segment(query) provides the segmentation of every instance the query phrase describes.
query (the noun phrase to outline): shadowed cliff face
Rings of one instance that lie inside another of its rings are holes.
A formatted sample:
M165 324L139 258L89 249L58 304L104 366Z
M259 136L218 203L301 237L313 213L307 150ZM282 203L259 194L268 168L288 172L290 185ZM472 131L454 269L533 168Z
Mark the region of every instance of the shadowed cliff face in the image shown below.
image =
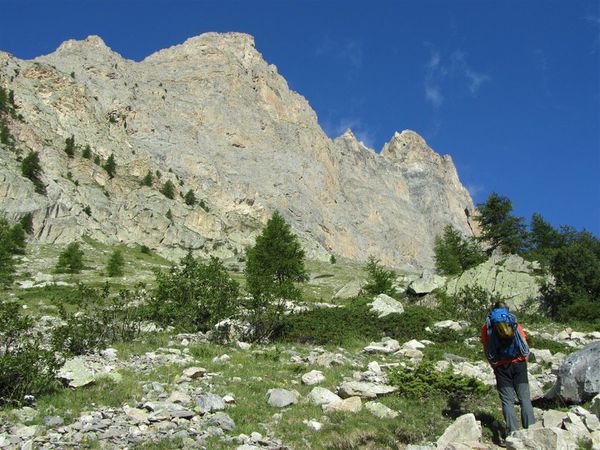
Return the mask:
M316 115L302 96L291 91L275 67L264 62L250 35L207 33L151 55L139 63L121 58L97 37L63 43L54 53L25 62L0 52L0 83L14 92L18 110L26 122L10 121L10 128L21 150L40 151L49 196L34 195L32 185L20 176L15 155L6 149L0 150L3 164L0 168L2 209L11 218L32 210L39 240L66 242L85 233L103 241L135 242L159 248L164 255L177 256L190 246L207 255L230 256L252 243L257 231L276 208L297 230L310 257L327 258L330 253L362 261L372 254L388 264L432 267L433 241L448 222L466 234L472 233L464 210L473 210L472 200L460 182L450 156L438 156L414 131L397 132L379 154L363 146L349 130L332 142L319 127ZM88 145L103 159L114 153L117 163L117 176L110 180L103 169L79 155L70 160L63 151L65 138L73 135L80 146ZM198 198L204 199L209 210L186 205L178 193L171 201L157 191L168 178L183 195L191 188ZM148 171L162 173L152 187L140 187L140 180ZM88 205L93 210L90 217L82 211ZM174 220L164 217L169 209Z

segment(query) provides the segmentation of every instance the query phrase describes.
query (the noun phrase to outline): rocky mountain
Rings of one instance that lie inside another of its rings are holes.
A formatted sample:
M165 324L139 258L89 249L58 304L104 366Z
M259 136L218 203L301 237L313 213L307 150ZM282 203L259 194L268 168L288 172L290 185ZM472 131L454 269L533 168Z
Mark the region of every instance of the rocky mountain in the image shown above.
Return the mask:
M64 42L54 53L25 61L0 51L0 85L13 91L17 110L24 120L6 119L17 144L0 147L0 212L13 219L32 211L37 240L64 244L85 234L102 241L146 244L169 256L178 256L189 246L199 253L231 257L250 244L273 210L279 210L301 238L309 256L326 259L331 254L361 261L372 255L393 266L432 267L432 242L446 224L452 224L464 234L473 234L469 217L475 206L460 181L450 156L439 156L415 131L396 132L379 154L365 146L349 131L331 141L320 128L315 112L301 95L290 90L275 66L264 61L251 36L237 33L207 33L153 54L139 62L128 60L109 49L98 36ZM30 150L39 151L48 195L35 194L32 183L20 175L18 150L22 156ZM101 165L113 153L117 164L117 175L111 179ZM158 191L168 179L176 186L175 199L168 199ZM65 139L73 135L77 149L74 159L64 153ZM181 196L191 189L205 206L187 205ZM80 155L86 144L100 159L100 165ZM140 182L149 171L153 176L152 186L143 186Z

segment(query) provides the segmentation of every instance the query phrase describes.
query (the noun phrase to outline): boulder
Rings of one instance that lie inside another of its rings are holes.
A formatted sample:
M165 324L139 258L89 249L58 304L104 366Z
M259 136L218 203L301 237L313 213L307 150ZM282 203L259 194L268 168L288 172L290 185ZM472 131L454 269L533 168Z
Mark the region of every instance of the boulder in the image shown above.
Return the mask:
M556 384L552 390L547 396L551 398L558 397L568 402L580 403L592 398L600 392L600 340L590 344L568 356L558 370Z
M308 385L315 385L320 383L324 381L325 377L321 371L313 370L303 375L301 379L303 384Z
M400 314L404 313L404 309L402 304L396 300L389 296L385 294L380 294L374 298L371 304L370 312L377 314L379 318L385 317L391 314Z
M232 431L235 427L235 423L233 419L227 414L223 412L218 412L211 415L208 419L208 424L220 428L225 431Z
M360 397L350 397L340 401L322 405L323 411L326 413L336 412L351 413L357 413L361 411L362 407L362 402Z
M307 396L310 402L319 405L337 402L343 400L339 396L327 389L320 387L315 387Z
M368 382L352 381L342 383L337 389L338 395L342 398L347 398L357 396L366 399L371 399L397 391L396 387Z
M372 342L362 350L365 352L370 353L392 353L397 351L400 349L400 345L398 341L394 339L389 338L385 337L387 338L383 338L381 342Z
M197 407L203 412L207 412L220 411L225 409L225 403L223 399L219 396L215 394L211 393L208 393L200 395L196 402Z
M467 270L457 277L450 278L446 285L446 292L450 295L455 295L467 286L472 287L478 286L496 297L503 298L512 308L517 309L521 308L527 300L540 297L539 276L536 272L539 268L539 264L535 262L529 262L518 256L514 255L507 256L498 254L494 254L490 259L479 265Z
M427 294L431 292L436 289L440 288L444 286L446 282L446 278L435 274L423 273L421 277L411 282L408 288L408 291L414 294L418 295L422 295Z
M352 280L345 285L340 289L333 295L333 299L347 299L357 297L361 292L363 284L364 286L364 281L358 280Z
M194 379L202 377L206 374L206 370L205 368L197 367L187 367L183 372L183 376L188 377L186 378Z
M461 331L465 329L469 326L468 322L462 321L458 322L451 320L443 320L445 321L440 321L433 324L434 329L435 328L442 329L448 329L454 331Z
M531 428L524 430L520 430L512 433L506 440L506 448L512 450L555 450L559 449L564 450L577 450L578 446L576 438L568 431L558 428Z
M61 369L57 372L57 378L63 382L67 387L77 388L89 385L95 382L95 371L89 366L87 361L82 357L75 357L67 360Z
M590 410L590 411L594 414L600 419L600 393L593 398L593 399L591 403Z
M400 414L396 411L395 411L383 404L378 402L370 401L365 404L366 409L367 409L376 417L383 419L391 419L395 418Z
M481 424L475 418L474 414L470 413L459 417L448 427L437 441L437 448L444 449L451 443L457 443L466 444L478 442L482 436L482 431Z
M297 403L298 399L298 395L296 392L280 388L268 390L268 404L273 407L281 408Z

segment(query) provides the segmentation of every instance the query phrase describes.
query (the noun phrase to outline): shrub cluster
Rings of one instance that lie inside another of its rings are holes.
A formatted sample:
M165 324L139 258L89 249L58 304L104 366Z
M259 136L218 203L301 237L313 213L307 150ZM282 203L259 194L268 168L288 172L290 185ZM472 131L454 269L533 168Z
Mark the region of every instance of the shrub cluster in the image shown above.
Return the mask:
M20 222L12 226L3 218L0 218L0 288L8 288L13 282L16 269L15 255L23 254L25 250L26 242L25 230Z
M0 405L21 402L25 395L38 395L52 390L56 386L55 377L56 373L62 364L62 360L52 351L45 349L42 344L42 337L35 331L32 319L22 315L20 305L13 302L0 301Z
M198 259L194 258L191 251L181 260L179 266L172 266L168 272L159 271L155 273L157 286L155 292L148 300L148 317L161 325L172 326L189 331L206 331L219 321L235 314L238 308L239 286L237 282L231 279L221 261L213 257L208 263L204 263Z
M392 296L396 296L396 291L393 285L396 275L395 271L386 269L377 259L370 255L365 269L367 273L367 281L363 289L368 294L373 295L386 294Z
M424 399L441 394L456 397L466 397L470 395L480 395L487 391L489 388L475 378L458 375L454 374L451 369L441 372L436 370L432 364L428 362L423 362L416 367L400 367L389 374L390 382L398 388L397 394L412 398Z

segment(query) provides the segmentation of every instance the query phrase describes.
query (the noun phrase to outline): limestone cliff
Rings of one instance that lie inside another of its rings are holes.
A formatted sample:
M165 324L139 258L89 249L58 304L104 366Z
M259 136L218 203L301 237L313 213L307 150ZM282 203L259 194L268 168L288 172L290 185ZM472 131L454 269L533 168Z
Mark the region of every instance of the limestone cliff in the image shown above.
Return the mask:
M207 33L153 54L140 62L128 61L107 47L98 36L63 43L55 52L26 62L0 51L0 85L14 91L18 111L25 121L8 120L19 150L40 152L48 196L35 195L32 184L20 175L16 153L0 147L0 210L13 219L33 211L37 239L48 242L66 242L85 234L106 242L142 243L174 256L191 247L206 255L231 256L253 242L256 233L274 210L279 210L299 234L310 257L325 258L331 253L361 261L374 254L387 264L431 267L433 240L449 222L465 234L471 233L467 211L474 210L470 196L461 184L450 156L437 155L420 136L410 130L395 134L379 154L361 144L350 131L332 141L323 132L312 109L302 96L290 90L275 66L267 64L255 48L252 36L235 33ZM111 179L95 162L81 157L81 148L87 145L104 160L113 153L117 163L117 176ZM169 178L179 190L174 200L166 199L158 189ZM208 207L187 206L180 195L191 189ZM75 158L69 159L63 150L65 138L73 135L79 148ZM146 172L162 173L151 187L139 185ZM172 220L165 217L170 209Z

